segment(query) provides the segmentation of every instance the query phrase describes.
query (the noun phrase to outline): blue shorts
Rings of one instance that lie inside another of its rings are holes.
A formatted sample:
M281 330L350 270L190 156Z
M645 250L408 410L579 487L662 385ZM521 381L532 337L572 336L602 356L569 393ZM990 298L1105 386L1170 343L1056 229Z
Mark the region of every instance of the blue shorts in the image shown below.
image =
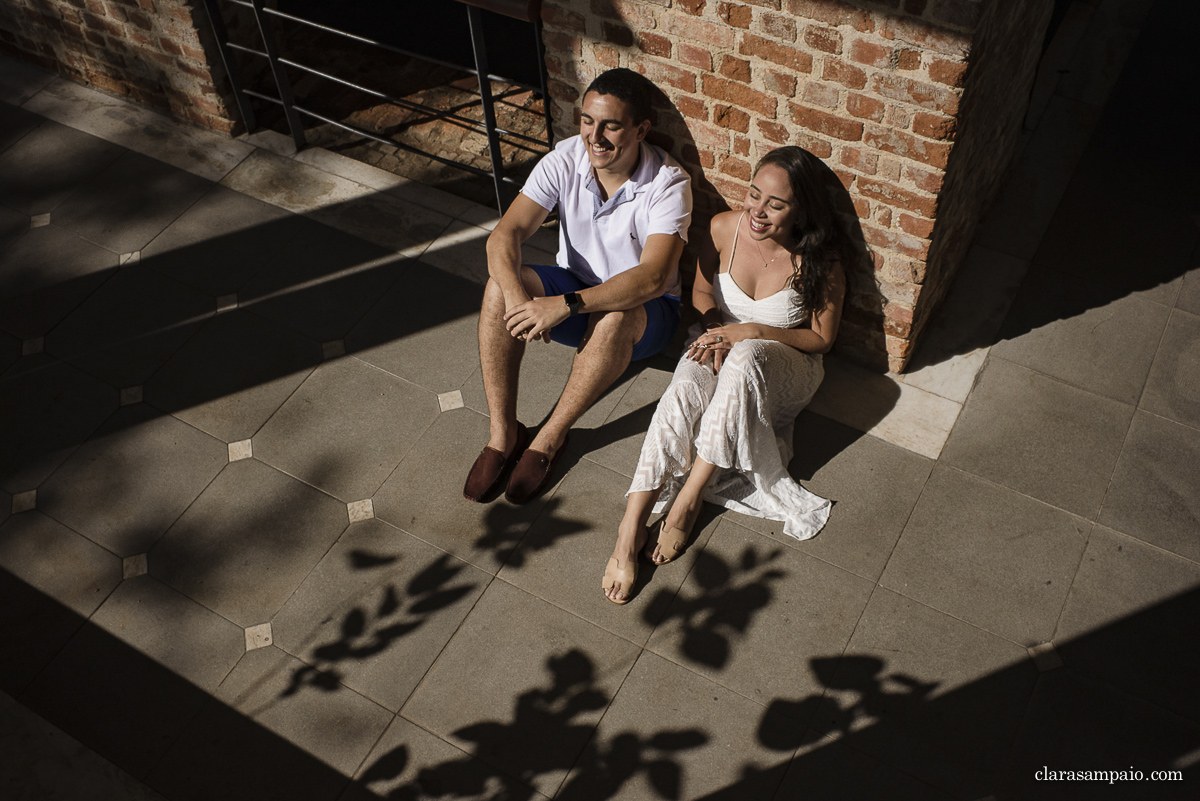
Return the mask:
M647 319L645 331L634 347L631 359L635 361L651 357L662 351L673 339L680 320L679 309L681 299L665 294L643 304ZM590 286L565 269L557 266L537 265L527 265L538 274L547 296L561 296L571 292L579 292ZM585 336L589 321L589 314L583 313L573 317L569 317L550 331L551 339L556 342L577 348Z

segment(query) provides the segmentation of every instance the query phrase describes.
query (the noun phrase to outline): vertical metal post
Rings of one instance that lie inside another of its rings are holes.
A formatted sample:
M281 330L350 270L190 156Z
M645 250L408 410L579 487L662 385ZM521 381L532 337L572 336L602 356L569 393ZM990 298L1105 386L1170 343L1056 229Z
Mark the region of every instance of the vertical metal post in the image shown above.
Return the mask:
M493 178L499 210L503 213L507 209L502 193L503 170L497 126L489 76L490 72L487 55L481 11L476 6L471 5L467 7L473 51L482 101L485 125L488 141L491 160Z
M243 93L243 88L239 72L233 59L227 52L228 32L216 0L203 0L211 27L217 43L217 49L234 93L236 103L243 122L248 132L254 131L257 127L256 117L247 97Z
M306 145L302 126L294 107L294 98L291 86L283 67L278 60L278 44L264 8L264 0L252 0L252 6L268 58L270 66L284 109L289 128L298 151Z
M551 112L551 100L548 88L548 77L545 58L545 50L541 32L542 24L540 18L536 18L532 22L534 29L535 44L543 102L548 145L553 146L554 141L553 120Z

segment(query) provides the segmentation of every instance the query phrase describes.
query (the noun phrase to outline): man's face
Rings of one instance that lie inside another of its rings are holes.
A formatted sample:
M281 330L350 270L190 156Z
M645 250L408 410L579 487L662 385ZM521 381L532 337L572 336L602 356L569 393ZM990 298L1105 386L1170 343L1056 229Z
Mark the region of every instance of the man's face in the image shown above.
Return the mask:
M581 135L587 147L588 158L594 169L627 177L632 174L638 160L639 144L649 130L650 124L647 119L639 124L634 123L628 104L614 96L590 92L584 98L581 120Z

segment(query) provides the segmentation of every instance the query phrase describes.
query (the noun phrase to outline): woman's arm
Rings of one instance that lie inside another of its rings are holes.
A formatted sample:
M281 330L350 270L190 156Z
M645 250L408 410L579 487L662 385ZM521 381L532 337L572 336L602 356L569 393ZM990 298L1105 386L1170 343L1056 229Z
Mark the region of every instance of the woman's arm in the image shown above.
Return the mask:
M786 329L754 323L727 325L710 329L695 342L697 346L708 346L701 351L714 351L714 355L720 355L739 341L754 339L778 341L802 351L813 353L827 353L833 345L840 322L845 290L845 276L840 264L835 264L830 271L826 305L812 316L811 327Z
M717 246L717 242L729 242L733 236L738 217L737 212L730 211L716 215L712 219L708 230L694 241L697 251L697 267L693 288L692 305L699 312L704 329L711 330L723 325L722 315L716 302L713 288L724 254ZM692 346L686 353L689 358L703 363L712 358L714 371L718 371L724 354Z

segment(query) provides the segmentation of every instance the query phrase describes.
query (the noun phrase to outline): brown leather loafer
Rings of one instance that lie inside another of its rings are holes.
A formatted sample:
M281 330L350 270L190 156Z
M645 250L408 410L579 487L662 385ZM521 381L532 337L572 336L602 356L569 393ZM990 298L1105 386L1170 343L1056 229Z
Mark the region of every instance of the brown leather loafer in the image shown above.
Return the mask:
M494 493L503 477L518 461L530 442L527 427L517 422L517 439L512 452L507 458L498 450L485 446L472 467L464 484L463 495L468 500L478 502Z
M566 451L569 435L567 435L553 457L532 449L527 449L518 461L509 480L505 495L510 502L519 505L529 502L543 489L561 456Z

